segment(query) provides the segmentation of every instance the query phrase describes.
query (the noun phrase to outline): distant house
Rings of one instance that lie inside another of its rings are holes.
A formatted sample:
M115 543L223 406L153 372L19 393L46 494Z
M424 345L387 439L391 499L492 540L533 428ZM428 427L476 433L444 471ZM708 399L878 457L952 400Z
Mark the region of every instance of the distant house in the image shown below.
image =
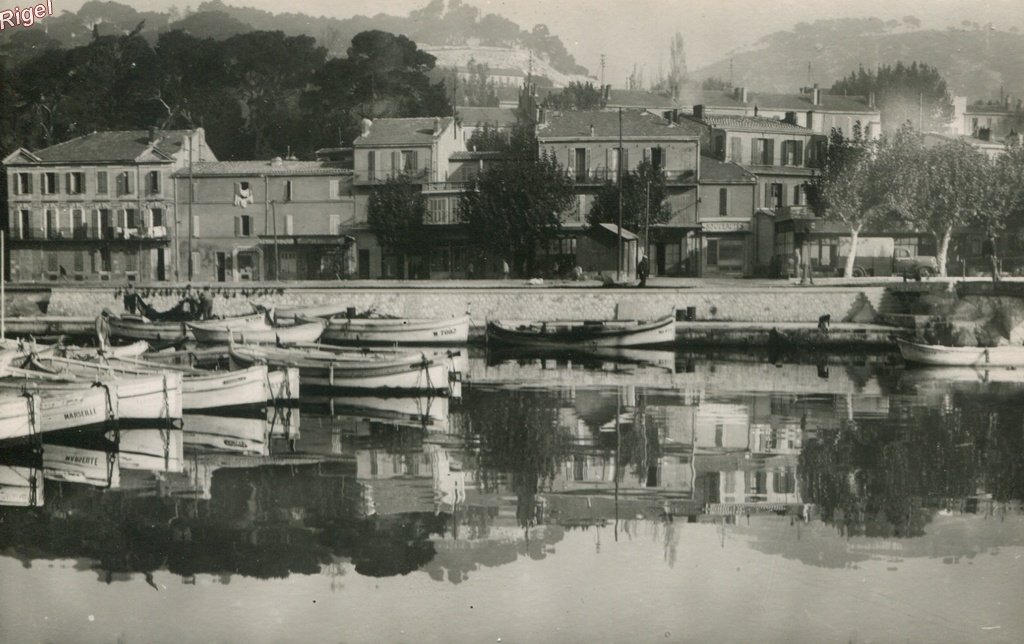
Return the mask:
M3 160L8 188L7 228L11 281L171 280L187 274L180 253L180 198L171 174L193 162L217 161L213 151L208 147L202 127L194 130L139 130L94 132L34 152L20 147Z
M240 161L196 163L177 172L175 176L179 198L178 208L185 214L185 224L179 232L183 252L189 253L190 278L203 281L229 282L278 279L332 279L362 276L370 277L370 260L367 246L372 246L372 237L361 232L355 222L351 170L333 162L285 160L278 157L268 161Z
M780 120L788 119L794 124L808 129L815 133L828 135L834 127L849 135L855 124L859 124L866 136L876 139L881 133L881 115L872 98L831 94L815 86L803 89L798 93L773 93L753 92L741 86L730 91L692 90L684 94L680 101L683 105L702 106L705 115L762 117Z

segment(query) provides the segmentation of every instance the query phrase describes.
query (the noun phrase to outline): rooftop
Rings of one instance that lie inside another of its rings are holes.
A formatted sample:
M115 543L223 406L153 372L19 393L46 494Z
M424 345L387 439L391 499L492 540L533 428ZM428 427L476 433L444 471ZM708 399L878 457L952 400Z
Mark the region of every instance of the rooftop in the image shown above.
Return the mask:
M497 125L498 127L515 125L517 121L516 110L511 108L489 107L464 107L460 106L457 113L463 125L472 126L486 124Z
M610 89L607 103L608 107L641 107L651 109L669 109L678 108L679 104L669 95L664 93L640 90L632 90Z
M507 67L491 67L487 66L486 70L487 76L499 76L526 77L526 74L521 71L520 69ZM466 73L470 72L470 68L463 66L458 66L457 71Z
M373 120L368 134L357 137L354 142L354 146L397 145L428 146L432 144L436 134L448 128L452 121L452 117L420 117L416 118L384 118Z
M233 161L198 163L192 165L191 172L192 176L205 176L209 177L222 176L227 177L236 176L241 177L266 176L315 176L319 175L344 176L353 174L351 169L341 167L337 164L323 161L271 160L261 161ZM177 171L176 176L189 176L189 170L187 167Z
M510 157L510 153L501 151L458 151L454 152L449 155L449 160L456 161L483 160L498 160Z
M568 111L552 113L548 118L548 122L539 126L537 139L570 138L592 137L591 127L594 131L593 136L605 139L619 137L619 111ZM703 129L701 125L692 121L683 120L677 125L663 118L643 111L622 111L621 131L623 137L699 137Z
M730 162L725 162L706 156L701 156L700 182L713 184L736 183L756 183L756 177L740 165Z
M151 144L149 130L127 130L94 132L39 150L34 153L42 162L59 163L122 162L134 162L152 146L158 157L162 156L168 159L181 150L191 130L168 130L156 132L156 142Z
M736 115L706 115L700 120L713 127L728 130L767 131L808 135L814 134L812 130L774 118Z
M860 96L834 95L821 91L821 105L814 105L812 95L808 93L765 93L748 91L747 102L741 102L734 91L706 90L689 90L679 101L685 105L703 105L720 108L740 108L756 106L763 109L794 111L845 112L878 113L878 109L869 107L867 99Z

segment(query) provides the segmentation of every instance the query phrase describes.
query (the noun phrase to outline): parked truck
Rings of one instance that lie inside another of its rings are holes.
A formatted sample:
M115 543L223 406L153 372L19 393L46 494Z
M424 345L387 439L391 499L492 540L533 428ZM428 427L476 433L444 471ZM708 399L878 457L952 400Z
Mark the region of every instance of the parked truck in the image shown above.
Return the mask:
M915 255L905 248L897 248L892 237L861 237L858 241L852 274L854 277L902 275L909 278L925 278L938 274L938 262L934 256ZM850 239L844 237L839 240L838 251L837 270L840 275L844 272L850 248Z

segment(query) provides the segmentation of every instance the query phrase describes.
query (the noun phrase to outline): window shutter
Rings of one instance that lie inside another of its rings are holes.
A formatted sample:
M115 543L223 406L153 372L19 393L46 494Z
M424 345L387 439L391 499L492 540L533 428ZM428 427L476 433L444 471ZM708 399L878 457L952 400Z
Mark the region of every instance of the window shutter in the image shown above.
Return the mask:
M728 205L727 201L728 195L728 188L720 188L720 192L719 213L720 216L728 216Z
M119 196L125 194L125 175L122 173L118 173L115 178L115 194Z
M779 188L779 202L780 206L784 206L786 203L786 192L787 192L785 184L778 184Z
M410 163L411 167L409 169L412 173L419 169L418 156L418 151L415 150L410 153Z
M160 194L162 190L161 181L161 174L159 170L155 170L152 172L153 194Z
M242 217L236 216L234 218L234 233L236 237L241 236L242 229L241 218Z
M368 179L372 181L375 177L376 169L376 151L370 150L367 155L368 165Z
M54 179L54 184L52 194L60 194L60 174L56 172L53 173Z
M336 179L329 181L329 198L335 199L340 197L340 181Z
M11 192L16 195L20 195L20 174L16 173L11 174L12 179L12 183L13 183Z
M97 186L97 194L107 194L108 190L108 184L107 182L108 176L107 172L103 171L96 172Z
M652 158L652 148L646 147L643 150L643 162L651 162Z
M625 174L629 172L628 154L628 150L624 148L620 148L620 152L622 167L622 173Z
M294 234L293 229L294 229L293 216L291 215L285 215L284 222L285 233L283 234L290 236Z
M32 173L28 173L27 182L27 194L32 194L34 189L33 184L34 182Z
M400 160L400 153L397 151L392 151L391 156L391 175L394 176L400 173L401 169Z
M568 150L568 164L567 162L568 169L571 175L576 176L576 154L575 149L570 147Z
M803 165L803 141L793 141L792 143L794 150L794 165L801 166Z
M328 235L336 235L340 234L341 219L340 215L329 215L329 228Z
M72 173L68 171L65 175L65 190L67 194L74 194L72 187Z
M82 171L79 175L81 183L79 187L80 191L83 195L86 191L86 173Z
M765 139L765 165L774 165L775 160L774 151L774 140L770 139Z
M94 209L93 214L94 228L92 237L97 239L102 238L101 219L100 209Z
M760 165L761 147L761 140L757 139L752 139L751 156L751 165Z
M125 172L126 184L126 194L135 194L134 175L130 172Z

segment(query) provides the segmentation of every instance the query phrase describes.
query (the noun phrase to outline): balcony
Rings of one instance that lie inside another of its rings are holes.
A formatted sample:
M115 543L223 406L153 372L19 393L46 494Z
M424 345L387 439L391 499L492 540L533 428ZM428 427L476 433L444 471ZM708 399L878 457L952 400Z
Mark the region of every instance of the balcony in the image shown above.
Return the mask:
M355 171L353 179L354 184L359 185L371 185L384 183L389 179L396 178L402 176L406 177L410 182L417 183L426 183L429 179L431 174L429 166L424 168L402 172L394 171L378 171L370 172L366 170L359 170Z
M472 183L468 181L445 181L443 182L431 182L423 184L423 193L429 193L454 192L464 192Z
M578 184L600 184L617 181L618 177L616 170L608 168L597 168L582 172L567 169L566 174ZM690 169L684 170L662 170L667 185L697 184L696 171ZM627 173L624 168L623 174Z

